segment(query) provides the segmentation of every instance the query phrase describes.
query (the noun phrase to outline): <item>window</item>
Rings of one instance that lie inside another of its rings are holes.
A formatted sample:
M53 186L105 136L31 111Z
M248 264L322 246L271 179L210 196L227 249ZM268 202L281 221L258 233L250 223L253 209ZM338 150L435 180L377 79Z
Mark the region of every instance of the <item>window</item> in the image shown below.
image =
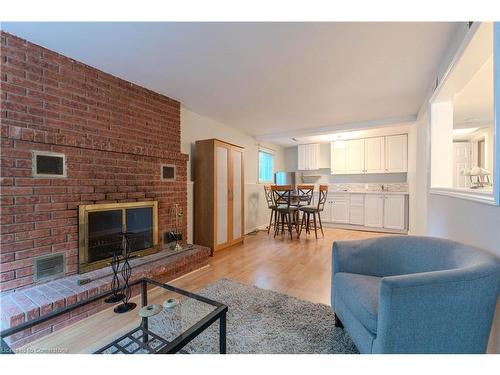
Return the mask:
M258 155L259 159L258 164L258 173L259 183L273 183L274 165L274 154L270 151L260 149Z
M430 102L431 172L430 193L444 195L499 205L498 174L498 140L496 136L495 101L495 74L494 27L493 23L481 23L473 26L469 39L464 42L447 73Z

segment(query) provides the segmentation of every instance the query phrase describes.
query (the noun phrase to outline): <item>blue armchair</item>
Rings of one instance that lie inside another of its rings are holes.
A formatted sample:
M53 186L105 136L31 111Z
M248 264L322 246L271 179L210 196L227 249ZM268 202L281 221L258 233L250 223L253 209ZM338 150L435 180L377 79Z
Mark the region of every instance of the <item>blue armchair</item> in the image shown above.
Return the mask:
M337 242L333 243L332 272L332 306L336 315L336 325L345 328L361 353L486 353L495 307L500 289L500 260L488 252L456 242L437 238L413 236L390 236L366 240Z

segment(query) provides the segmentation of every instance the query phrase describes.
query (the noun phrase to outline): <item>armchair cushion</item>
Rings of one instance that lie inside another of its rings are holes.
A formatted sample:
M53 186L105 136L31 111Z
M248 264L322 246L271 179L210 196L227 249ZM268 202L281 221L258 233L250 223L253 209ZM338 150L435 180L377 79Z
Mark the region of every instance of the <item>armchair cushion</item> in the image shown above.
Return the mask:
M334 282L336 285L337 294L335 297L336 302L340 299L343 303L360 322L364 327L374 334L377 332L377 321L379 293L381 282L381 278L377 277L347 273L337 273Z

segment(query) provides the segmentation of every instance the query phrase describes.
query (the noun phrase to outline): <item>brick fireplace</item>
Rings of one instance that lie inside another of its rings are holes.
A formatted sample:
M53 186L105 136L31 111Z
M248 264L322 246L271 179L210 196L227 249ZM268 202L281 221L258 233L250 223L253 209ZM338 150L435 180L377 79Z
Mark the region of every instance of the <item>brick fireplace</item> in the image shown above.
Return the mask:
M158 201L158 242L162 241L163 233L174 228L172 208L177 203L183 212L187 212L186 167L188 156L180 152L180 102L113 76L7 33L1 31L1 211L0 292L14 291L34 284L33 259L42 255L60 253L64 254L64 276L77 274L78 262L78 209L79 205L144 201ZM35 151L64 154L66 166L66 177L43 178L33 176L33 156ZM163 165L175 166L175 179L164 179L161 174ZM187 231L186 214L179 223L185 239Z

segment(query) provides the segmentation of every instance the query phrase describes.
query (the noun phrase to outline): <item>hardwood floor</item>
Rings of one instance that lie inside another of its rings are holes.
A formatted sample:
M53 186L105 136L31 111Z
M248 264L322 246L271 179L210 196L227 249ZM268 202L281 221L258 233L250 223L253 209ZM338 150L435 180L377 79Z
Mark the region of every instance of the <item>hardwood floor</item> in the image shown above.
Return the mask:
M325 228L325 237L315 240L313 232L309 235L302 234L300 240L290 238L286 236L273 238L272 234L267 236L267 232L261 231L254 235L246 235L244 243L215 253L214 257L210 259L208 267L176 280L172 284L184 289L195 291L221 278L228 278L248 284L280 292L313 302L330 304L331 252L332 243L336 240L354 240L381 236L386 235L381 233L354 231L330 228Z
M299 240L295 238L291 240L286 236L273 238L272 234L268 235L266 231L260 231L255 234L246 236L244 243L216 252L209 262L208 266L184 276L171 282L172 285L191 291L196 291L222 278L227 278L294 296L309 301L330 304L331 248L333 241L361 239L387 235L382 233L354 231L339 229L325 228L325 237L315 240L314 233L307 235L303 234ZM137 309L117 317L111 308L40 339L28 345L32 348L63 348L71 353L92 352L108 342L136 326L138 321ZM162 303L167 296L165 292L156 289L149 292L149 303ZM137 296L134 300L139 303Z

